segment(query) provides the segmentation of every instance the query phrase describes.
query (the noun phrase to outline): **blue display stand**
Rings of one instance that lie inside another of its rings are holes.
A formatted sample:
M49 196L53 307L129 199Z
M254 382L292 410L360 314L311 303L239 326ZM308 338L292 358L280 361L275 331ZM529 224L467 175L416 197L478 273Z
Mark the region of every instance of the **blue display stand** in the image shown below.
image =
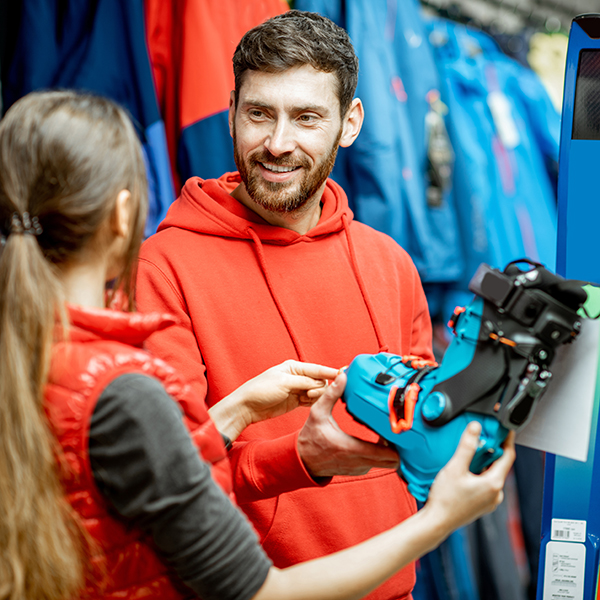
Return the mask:
M558 192L559 210L557 272L565 277L600 283L600 13L577 16L573 21L570 33L566 69L561 132ZM598 576L600 553L600 444L597 434L599 399L599 389L597 384L588 457L585 463L548 454L546 459L540 561L537 594L537 600L590 600L598 598Z

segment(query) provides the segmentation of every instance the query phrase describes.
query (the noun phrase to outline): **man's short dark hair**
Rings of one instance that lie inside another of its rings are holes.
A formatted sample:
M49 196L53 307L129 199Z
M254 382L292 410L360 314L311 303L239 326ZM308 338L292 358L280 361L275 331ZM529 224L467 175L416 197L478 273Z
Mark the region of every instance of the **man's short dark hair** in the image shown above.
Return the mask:
M328 19L317 13L291 10L274 17L255 27L245 34L237 47L233 57L233 64L235 80L235 100L237 104L244 75L247 70L279 73L298 66L309 65L319 71L335 74L338 85L338 95L342 117L346 114L354 96L358 78L358 60L347 32Z

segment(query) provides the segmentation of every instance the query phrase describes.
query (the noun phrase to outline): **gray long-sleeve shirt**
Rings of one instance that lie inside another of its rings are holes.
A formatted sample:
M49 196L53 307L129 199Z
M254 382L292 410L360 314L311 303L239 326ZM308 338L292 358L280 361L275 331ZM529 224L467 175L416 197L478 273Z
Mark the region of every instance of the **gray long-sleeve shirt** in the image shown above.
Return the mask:
M119 515L151 534L159 551L167 563L171 564L181 579L205 600L249 600L259 590L267 576L271 563L264 553L248 521L232 504L211 476L209 467L200 457L184 425L180 408L166 392L159 381L141 374L126 374L115 379L102 393L95 408L90 425L89 453L93 472L97 485Z

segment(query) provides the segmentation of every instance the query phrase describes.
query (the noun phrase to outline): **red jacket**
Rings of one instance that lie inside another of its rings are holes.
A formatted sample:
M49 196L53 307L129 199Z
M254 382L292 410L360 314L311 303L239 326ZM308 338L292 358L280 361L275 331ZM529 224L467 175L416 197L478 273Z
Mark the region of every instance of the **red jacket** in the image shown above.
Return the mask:
M190 179L157 232L142 247L137 290L139 307L144 311L159 310L176 314L181 324L152 335L148 342L151 350L178 368L212 405L247 380L272 366L291 358L338 367L346 365L359 353L374 353L385 350L431 357L431 329L426 302L415 267L406 253L389 237L353 220L344 191L329 179L323 198L322 214L318 225L305 235L270 225L228 195L240 182L237 172L215 180ZM296 438L309 409L298 409L288 414L247 428L231 450L236 498L260 534L265 551L279 568L343 549L393 526L414 512L416 504L395 472L375 469L363 477L334 477L330 484L321 488L308 474L297 452ZM414 583L414 569L411 565L373 594L372 598L406 598ZM339 402L334 411L335 419L346 432L374 441L376 435L354 422Z
M153 72L159 106L165 123L167 143L176 189L181 188L179 176L187 177L187 173L201 174L207 172L205 162L210 161L211 170L219 165L232 165L232 149L227 118L230 93L234 88L232 57L238 43L246 32L269 18L286 11L288 7L286 0L203 0L199 2L176 0L144 0L147 45ZM213 120L218 114L223 116L206 129L194 127L201 122ZM204 154L200 147L212 145L212 156ZM216 145L220 148L215 157L215 136L221 136ZM228 166L213 172L221 174ZM184 133L189 129L189 139Z
M45 408L51 427L63 449L63 483L69 501L99 549L99 555L92 561L100 568L92 575L102 580L88 582L87 597L94 598L117 597L170 599L195 596L162 561L156 553L151 539L117 516L96 487L88 454L88 438L90 422L98 397L111 381L125 373L143 373L161 381L170 395L178 401L184 413L184 420L203 458L211 464L213 476L227 493L231 492L230 469L221 437L210 420L204 405L171 367L140 349L148 334L173 324L173 318L161 314L145 315L69 306L72 327L69 331L69 341L55 344L45 396Z

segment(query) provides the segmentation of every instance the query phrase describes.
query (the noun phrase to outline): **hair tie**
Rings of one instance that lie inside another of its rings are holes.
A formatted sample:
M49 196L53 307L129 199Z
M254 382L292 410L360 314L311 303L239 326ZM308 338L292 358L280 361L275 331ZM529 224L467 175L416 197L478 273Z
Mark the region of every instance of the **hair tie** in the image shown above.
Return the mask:
M24 212L22 216L15 211L12 216L9 235L14 233L19 234L27 234L35 236L40 235L43 231L39 221L38 217L31 218L28 212Z

